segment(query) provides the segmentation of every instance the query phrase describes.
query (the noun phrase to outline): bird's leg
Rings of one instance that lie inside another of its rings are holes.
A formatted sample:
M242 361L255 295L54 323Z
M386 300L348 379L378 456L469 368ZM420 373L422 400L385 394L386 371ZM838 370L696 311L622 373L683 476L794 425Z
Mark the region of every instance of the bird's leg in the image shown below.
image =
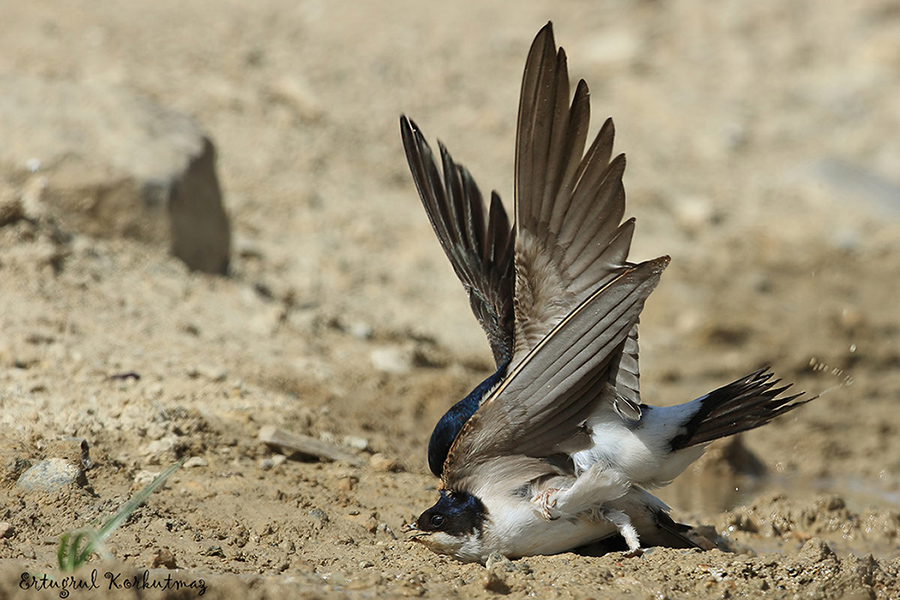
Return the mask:
M550 488L534 496L534 501L538 503L545 517L555 519L564 514L573 516L590 511L603 503L615 500L623 496L630 488L630 483L618 472L609 468L604 464L596 464L582 473L570 487L559 489Z
M556 510L557 500L557 496L562 490L558 488L547 488L536 494L531 501L537 505L539 511L544 518L548 520L557 520L560 516L560 512Z
M600 511L602 516L608 520L616 526L620 534L625 540L629 550L626 556L633 557L640 556L643 552L640 546L639 537L636 529L627 514L621 511L613 509L604 506Z
M624 495L630 487L630 483L618 472L598 463L582 473L570 487L557 488L549 487L535 494L532 498L542 516L548 520L554 520L563 515L577 515L596 508L598 504L617 499ZM619 512L629 525L628 517ZM619 527L620 533L623 527ZM632 537L636 540L636 534Z

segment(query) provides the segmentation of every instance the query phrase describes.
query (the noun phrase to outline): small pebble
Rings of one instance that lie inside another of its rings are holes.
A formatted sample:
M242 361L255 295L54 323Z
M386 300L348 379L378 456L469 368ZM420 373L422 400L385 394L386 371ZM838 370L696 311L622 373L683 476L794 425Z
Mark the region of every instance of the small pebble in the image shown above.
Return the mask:
M279 466L285 463L288 459L283 455L274 455L274 456L265 458L259 461L259 469L266 471L270 470L275 467Z
M338 480L338 488L343 491L352 491L356 486L359 480L357 476L346 476Z
M485 564L486 569L491 570L498 569L505 572L513 572L517 570L516 565L508 558L497 552L492 552L489 556Z
M208 462L203 458L198 456L194 456L186 460L183 465L184 468L204 467L208 465Z
M826 542L819 538L813 537L805 542L799 552L799 559L814 563L818 563L836 557L835 553Z
M482 587L486 590L495 593L504 595L510 593L510 588L502 575L495 570L489 570L482 576L481 581Z
M135 475L133 479L133 488L142 488L151 483L160 473L152 471L144 470L139 470Z
M376 531L383 534L388 536L395 540L398 538L391 528L387 524L382 522L377 525Z
M370 457L370 465L375 471L386 472L394 471L398 470L398 465L396 461L380 453L376 453Z
M371 338L374 332L371 326L362 322L357 322L349 324L346 329L347 333L353 337L362 340L367 340Z
M372 350L370 354L370 360L374 369L378 371L393 374L404 374L408 372L412 369L412 353L403 349L396 347L380 347Z
M343 573L338 572L336 573L328 574L327 576L323 576L329 583L335 586L342 586L346 585L346 578Z
M715 220L715 213L713 204L708 198L701 196L677 196L671 204L676 222L683 230L691 234L695 234L700 232L709 227Z
M226 558L225 554L221 546L215 545L211 545L199 553L203 556Z
M310 510L308 514L316 523L320 527L329 522L329 518L325 512L325 511L320 508L315 508Z
M174 555L168 547L163 548L158 550L151 562L151 568L157 568L164 567L168 569L176 569L177 567Z
M343 443L344 445L357 450L364 451L369 448L369 441L365 438L357 436L348 435L343 438Z
M12 537L15 533L15 528L11 523L5 522L0 522L0 539Z
M139 451L146 457L149 464L158 464L162 462L167 462L174 457L170 456L174 449L176 441L175 437L171 435L166 436L152 441L142 446Z

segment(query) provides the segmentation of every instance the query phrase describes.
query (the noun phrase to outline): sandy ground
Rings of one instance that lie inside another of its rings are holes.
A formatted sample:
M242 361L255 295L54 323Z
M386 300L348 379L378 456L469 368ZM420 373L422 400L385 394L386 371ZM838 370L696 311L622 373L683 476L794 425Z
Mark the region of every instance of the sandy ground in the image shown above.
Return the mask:
M56 231L51 218L18 219L0 228L0 519L12 526L0 541L0 597L36 597L20 585L20 573L54 573L57 540L65 531L99 522L157 473L182 456L201 457L172 477L109 541L116 563L93 562L101 589L108 597L148 597L139 590L111 589L104 572L166 580L167 551L186 582L204 581L206 598L456 596L678 598L900 598L900 284L900 3L884 0L837 4L802 1L584 1L497 3L219 1L126 3L42 0L5 4L0 25L0 72L117 85L194 116L214 139L236 249L230 278L194 274L154 245ZM436 499L436 482L424 466L427 437L442 412L490 372L489 350L424 215L408 175L398 135L399 114L414 116L431 140L439 136L482 185L510 201L516 104L522 67L530 39L549 18L568 53L572 76L590 82L595 123L614 115L618 149L628 153L628 213L639 220L632 256L643 260L666 252L674 258L642 318L643 397L656 405L686 401L765 364L821 399L744 438L741 447L721 447L662 494L679 520L700 526L728 552L655 549L641 558L568 554L481 566L456 563L406 540L405 525ZM27 465L66 454L72 436L87 440L93 463L86 486L50 493L23 492L14 484ZM256 437L267 424L346 445L359 461L282 460ZM742 447L764 464L767 476L748 476ZM154 590L149 596L196 597L197 586L180 592Z

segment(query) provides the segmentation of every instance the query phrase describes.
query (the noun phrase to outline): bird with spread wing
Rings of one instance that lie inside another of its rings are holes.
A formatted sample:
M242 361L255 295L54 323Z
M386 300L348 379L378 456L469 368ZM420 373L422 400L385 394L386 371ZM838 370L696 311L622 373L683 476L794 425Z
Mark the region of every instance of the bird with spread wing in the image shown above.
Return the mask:
M638 320L644 304L670 259L666 256L638 263L628 261L635 220L625 220L624 155L613 156L614 123L608 119L585 152L590 114L588 86L580 80L571 99L565 51L556 47L550 22L536 35L526 62L519 105L515 168L515 221L512 225L496 192L486 201L467 169L454 161L442 144L438 161L414 121L401 117L402 139L413 178L437 237L467 292L471 308L488 337L497 371L454 405L435 426L428 448L428 467L441 479L440 500L417 519L415 539L436 552L483 563L493 551L509 557L557 553L620 534L633 554L644 545L691 547L696 545L668 515L668 506L645 490L667 484L700 456L711 441L757 427L805 403L795 395L784 396L767 370L758 371L685 404L665 408L642 404L639 385Z

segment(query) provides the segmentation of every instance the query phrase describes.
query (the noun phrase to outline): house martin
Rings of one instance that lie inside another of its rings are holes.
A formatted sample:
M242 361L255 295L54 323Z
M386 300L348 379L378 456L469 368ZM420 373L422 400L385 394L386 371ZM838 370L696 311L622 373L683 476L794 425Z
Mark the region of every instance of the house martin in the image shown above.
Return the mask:
M559 552L620 535L633 555L646 545L694 547L685 527L671 520L668 507L646 490L670 483L715 440L757 427L809 401L790 394L764 368L685 404L667 407L643 404L639 392L638 323L640 312L670 259L666 256L642 262L628 261L635 220L625 220L624 155L613 156L614 125L608 118L585 153L590 114L588 86L579 80L571 102L566 53L555 45L551 22L537 34L526 61L519 105L515 163L514 224L510 220L496 191L486 200L466 167L455 162L442 143L436 158L415 122L403 116L400 121L403 144L415 184L437 237L467 293L471 307L489 341L497 370L439 420L428 445L428 465L441 480L440 499L417 519L414 538L435 552L482 563L495 551L511 558Z

